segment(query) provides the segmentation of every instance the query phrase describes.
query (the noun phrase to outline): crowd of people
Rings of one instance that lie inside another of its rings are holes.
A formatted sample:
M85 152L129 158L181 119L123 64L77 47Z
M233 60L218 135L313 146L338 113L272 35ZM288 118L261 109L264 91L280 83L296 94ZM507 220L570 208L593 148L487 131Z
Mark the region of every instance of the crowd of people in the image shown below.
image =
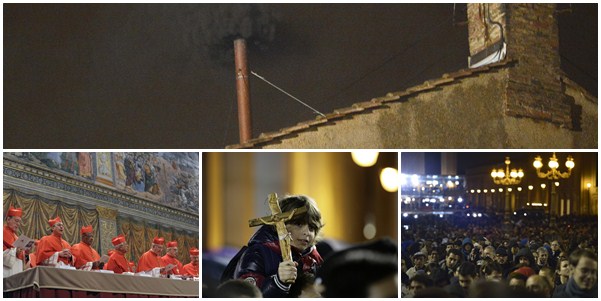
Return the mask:
M177 275L183 278L198 277L199 273L199 251L196 247L189 250L190 263L184 265L176 258L178 253L178 245L177 241L166 242L166 255L162 255L165 245L165 240L161 237L154 237L150 250L142 254L137 265L127 260L125 255L129 250L129 246L124 235L112 238L113 250L108 251L108 255L102 256L92 247L94 239L94 228L90 225L80 228L81 242L72 246L63 239L64 226L59 216L47 221L51 233L38 239L32 248L18 248L13 245L18 238L17 233L22 223L22 209L10 207L6 216L3 234L3 251L10 257L5 257L5 267L7 258L10 258L12 250L14 259L21 261L24 270L38 266L53 266L62 265L74 267L78 269L97 270L101 269L110 270L117 274L140 272L148 272L157 268L161 275Z
M597 217L563 217L551 222L546 217L534 217L506 220L501 218L489 217L473 218L458 214L448 216L428 215L403 218L401 249L402 270L401 277L401 297L497 297L501 298L522 297L597 297Z

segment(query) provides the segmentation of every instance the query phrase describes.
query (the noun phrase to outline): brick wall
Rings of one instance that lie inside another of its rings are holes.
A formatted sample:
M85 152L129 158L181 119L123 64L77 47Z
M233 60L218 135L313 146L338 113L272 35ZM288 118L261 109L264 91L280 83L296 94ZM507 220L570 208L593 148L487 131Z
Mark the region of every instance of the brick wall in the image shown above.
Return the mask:
M510 116L530 118L549 122L567 128L572 128L573 124L571 118L573 111L579 108L572 106L573 100L564 93L560 80L560 67L558 26L555 16L555 4L490 4L468 4L470 56L476 54L500 39L498 27L486 22L486 10L490 11L491 19L504 24L504 32L507 45L507 57L518 61L517 67L510 70L506 93L505 113Z

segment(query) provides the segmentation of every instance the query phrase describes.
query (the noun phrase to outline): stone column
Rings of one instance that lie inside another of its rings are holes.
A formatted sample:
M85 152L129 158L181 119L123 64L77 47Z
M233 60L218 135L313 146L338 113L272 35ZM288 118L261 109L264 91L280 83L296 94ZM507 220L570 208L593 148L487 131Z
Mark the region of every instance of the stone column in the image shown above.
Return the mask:
M114 248L111 241L113 237L117 236L118 231L116 222L117 210L107 208L98 206L96 208L99 214L99 225L100 231L99 235L100 243L100 249L98 250L99 254L106 254L109 250Z

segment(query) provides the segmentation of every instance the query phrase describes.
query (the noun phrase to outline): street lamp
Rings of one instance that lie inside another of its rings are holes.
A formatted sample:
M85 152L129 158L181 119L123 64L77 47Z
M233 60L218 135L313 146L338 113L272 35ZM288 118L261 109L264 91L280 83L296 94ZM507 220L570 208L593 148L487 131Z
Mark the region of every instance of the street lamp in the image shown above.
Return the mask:
M515 168L510 170L509 166L511 162L509 157L506 157L505 163L506 165L505 172L502 168L492 170L491 175L495 184L504 185L516 185L520 183L524 175L523 171L521 168L517 170Z
M573 157L569 155L566 160L565 165L568 169L565 173L558 170L559 166L559 162L554 151L553 154L548 163L549 170L545 172L541 171L543 165L541 156L536 156L533 165L537 172L537 176L542 179L554 180L565 179L569 178L573 169L575 165ZM552 224L552 219L553 219L551 202L556 195L555 187L559 186L559 182L553 182L555 183L550 183L551 189L551 193L548 204L549 212L549 224Z
M506 186L515 185L519 184L524 176L524 172L521 168L516 170L515 168L510 170L509 166L511 162L509 157L506 157L504 164L506 164L505 171L501 168L492 170L491 175L495 184L500 185ZM507 188L505 191L505 201L504 218L505 222L509 222L510 214L510 196L511 188ZM500 187L499 192L501 192L504 190Z
M557 170L559 166L558 160L554 152L548 163L550 169L546 172L540 172L543 165L541 156L537 156L533 164L537 171L537 176L540 178L554 179L553 180L569 178L571 174L571 172L575 165L573 158L569 155L566 160L565 165L569 170L566 172L561 172Z

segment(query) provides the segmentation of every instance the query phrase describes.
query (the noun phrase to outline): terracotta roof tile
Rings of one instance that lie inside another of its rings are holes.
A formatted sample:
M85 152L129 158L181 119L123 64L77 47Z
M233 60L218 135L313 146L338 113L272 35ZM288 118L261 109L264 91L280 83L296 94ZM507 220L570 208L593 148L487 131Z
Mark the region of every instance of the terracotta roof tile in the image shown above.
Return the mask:
M307 121L303 122L300 122L299 125L302 124L309 126L309 127L319 125L328 122L328 120L320 115L318 117L312 120Z
M380 101L366 101L368 102L364 102L353 104L354 107L360 107L364 109L369 109L376 108L382 106L382 102Z
M365 108L352 106L353 107L349 107L335 110L334 113L343 114L357 113L358 112L364 111L364 109Z
M262 133L259 137L251 140L247 143L227 146L226 148L252 148L257 147L261 144L268 144L282 143L276 139L286 136L296 134L311 128L317 128L323 124L374 109L382 108L386 107L389 102L403 101L408 99L408 96L437 88L437 87L451 83L459 79L514 65L515 60L506 60L481 67L470 69L462 69L455 72L447 73L443 74L441 78L428 80L419 85L411 87L402 91L388 93L382 97L373 98L369 101L356 103L349 107L333 110L335 111L324 116L318 116L312 120L301 122L294 126L284 128L279 131L266 133Z

